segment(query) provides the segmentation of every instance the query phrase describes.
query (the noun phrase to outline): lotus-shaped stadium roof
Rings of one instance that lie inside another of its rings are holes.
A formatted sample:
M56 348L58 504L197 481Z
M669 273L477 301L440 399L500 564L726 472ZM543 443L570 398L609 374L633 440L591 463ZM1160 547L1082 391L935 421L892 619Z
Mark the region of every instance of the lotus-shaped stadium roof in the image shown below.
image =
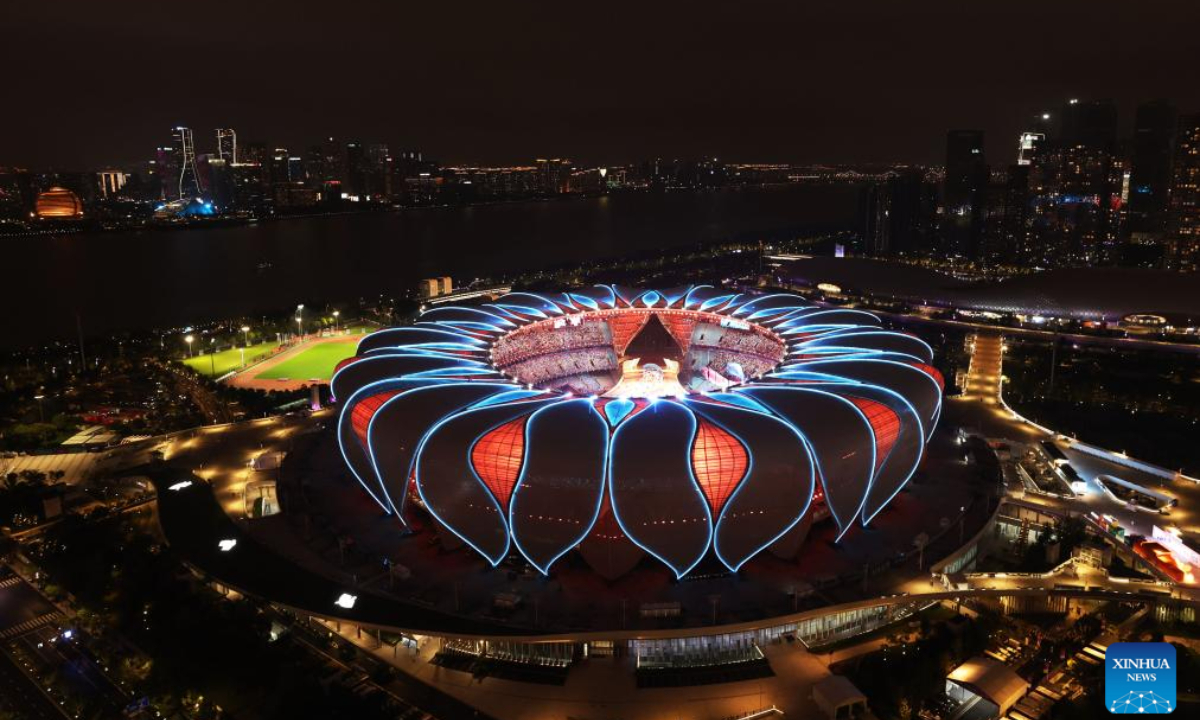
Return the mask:
M403 523L411 512L428 512L448 544L465 544L495 565L517 552L543 573L573 548L604 577L622 576L648 553L682 578L709 553L734 572L763 549L784 555L797 553L816 503L824 503L838 528L838 537L880 513L914 473L941 411L942 382L928 345L914 336L886 330L870 312L819 307L791 294L739 294L708 286L646 291L604 285L560 293L510 293L487 305L431 308L413 324L370 334L331 380L341 406L337 435L347 464L367 493Z

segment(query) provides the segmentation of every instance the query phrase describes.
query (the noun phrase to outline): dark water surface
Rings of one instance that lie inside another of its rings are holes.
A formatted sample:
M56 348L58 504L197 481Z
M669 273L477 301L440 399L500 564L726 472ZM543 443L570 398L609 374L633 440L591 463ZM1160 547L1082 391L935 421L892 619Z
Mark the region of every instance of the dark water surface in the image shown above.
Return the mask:
M321 217L212 228L55 236L0 238L5 271L0 277L0 301L4 316L0 345L22 346L50 339L73 339L77 312L88 336L118 329L173 327L228 317L279 311L298 303L319 304L402 292L420 277L448 274L460 279L619 256L635 252L736 238L847 229L853 224L857 191L852 187L783 186L763 189L696 193L632 194L595 198Z

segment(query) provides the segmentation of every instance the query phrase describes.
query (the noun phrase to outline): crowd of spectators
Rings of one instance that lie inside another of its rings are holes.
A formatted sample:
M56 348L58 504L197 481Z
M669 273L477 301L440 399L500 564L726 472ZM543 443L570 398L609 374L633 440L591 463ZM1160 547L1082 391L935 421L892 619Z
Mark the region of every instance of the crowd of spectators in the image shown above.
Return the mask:
M709 367L732 380L727 369L730 364L736 364L741 367L746 378L757 378L774 368L775 362L756 355L715 348L695 347L689 355L688 369L694 372L699 372L705 367Z
M557 328L547 324L531 326L508 335L496 344L493 353L493 361L498 367L505 369L532 358L564 351L589 348L612 348L612 336L605 322L599 319L583 321L577 325L565 325Z
M612 346L564 350L532 357L505 367L504 371L523 382L536 385L543 385L555 379L586 374L609 373L617 369L617 358Z
M773 364L781 360L784 353L784 347L779 341L765 335L750 331L725 328L706 323L697 326L692 339L692 347L716 348L740 354L757 356Z
M613 330L604 319L596 318L574 323L541 323L525 327L501 339L493 348L492 360L499 369L525 383L569 390L578 394L593 394L605 392L615 380L619 362L613 343ZM684 366L692 375L707 367L725 375L732 363L741 368L747 378L758 377L771 370L783 357L784 347L778 340L762 332L725 327L709 322L697 323L690 337L690 346Z

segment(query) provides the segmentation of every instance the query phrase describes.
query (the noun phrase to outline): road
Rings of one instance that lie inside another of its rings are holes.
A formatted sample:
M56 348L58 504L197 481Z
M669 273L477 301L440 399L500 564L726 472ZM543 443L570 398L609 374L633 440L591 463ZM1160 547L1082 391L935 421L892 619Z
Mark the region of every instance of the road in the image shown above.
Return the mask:
M24 720L60 720L69 717L44 695L33 681L21 671L7 651L2 651L0 655L0 710L5 710L5 703L10 703L16 713L15 717Z
M1190 535L1200 534L1200 484L1179 476L1169 480L1148 470L1127 466L1128 459L1118 453L1090 452L1081 450L1078 444L1055 435L1021 418L1005 404L1002 397L1004 344L1001 335L990 333L975 336L966 386L961 397L947 399L947 413L964 427L986 437L1024 443L1054 440L1067 456L1071 465L1086 483L1086 491L1072 499L1025 493L1021 501L1057 514L1076 513L1085 515L1092 513L1110 515L1130 533L1149 536L1154 526L1165 528L1175 526ZM1112 498L1102 490L1095 478L1100 475L1112 475L1175 497L1179 505L1164 515L1133 508ZM1199 589L1192 587L1184 592L1193 594Z

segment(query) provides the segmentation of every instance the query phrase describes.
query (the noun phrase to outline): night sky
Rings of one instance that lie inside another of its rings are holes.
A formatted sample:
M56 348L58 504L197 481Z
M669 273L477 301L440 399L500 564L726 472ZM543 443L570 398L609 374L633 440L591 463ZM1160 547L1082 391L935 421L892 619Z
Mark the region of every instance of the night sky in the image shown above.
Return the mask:
M547 156L567 156L581 162L615 163L647 157L712 155L734 161L941 162L948 127L976 127L987 131L989 160L1000 165L1013 161L1016 135L1030 117L1071 97L1116 99L1128 130L1137 101L1172 97L1183 111L1200 111L1200 2L1185 0L910 1L880 0L557 2L408 2L213 0L195 2L62 0L58 2L6 2L0 13L4 108L0 115L0 165L78 169L147 159L177 123L195 128L199 152L213 149L212 127L233 126L241 139L301 150L326 135L389 143L394 148L415 148L446 162L509 163Z

